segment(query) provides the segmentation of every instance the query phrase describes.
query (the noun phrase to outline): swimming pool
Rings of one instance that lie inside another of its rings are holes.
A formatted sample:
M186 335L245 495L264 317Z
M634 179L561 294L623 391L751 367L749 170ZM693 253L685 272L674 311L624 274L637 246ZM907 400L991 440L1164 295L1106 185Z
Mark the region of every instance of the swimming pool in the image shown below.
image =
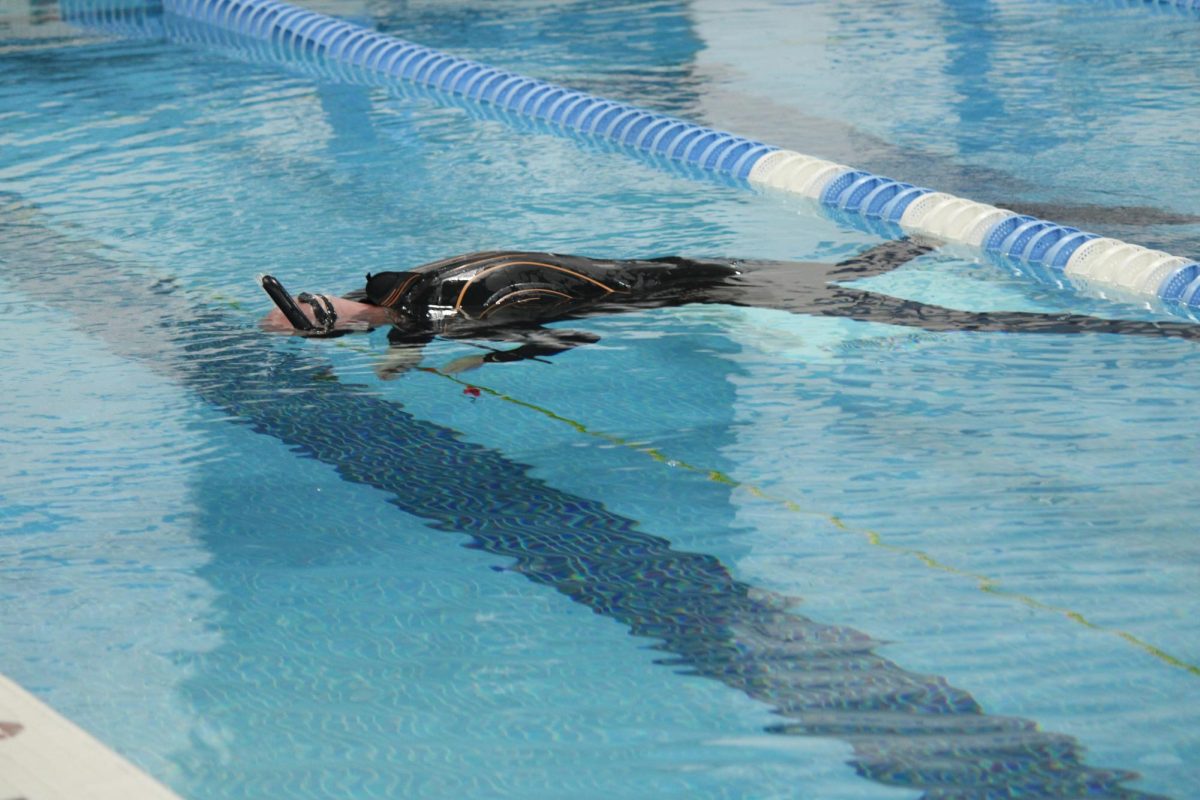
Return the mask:
M1117 797L1197 795L1195 531L1192 342L1099 336L944 334L730 307L686 307L587 320L601 342L555 358L464 374L482 393L434 372L376 379L383 336L318 343L263 337L252 325L267 306L251 279L267 269L294 285L350 289L364 272L497 245L623 256L679 252L834 262L879 241L783 200L670 172L630 157L403 92L337 84L196 46L109 36L59 22L56 5L6 5L0 104L4 225L3 559L1 669L187 797L467 796L982 797L1040 784L1046 797L1090 781ZM1185 134L1200 91L1183 58L1200 36L1196 15L1117 3L782 4L334 4L311 5L458 54L987 202L1049 208L1045 216L1186 256L1200 253L1195 139ZM949 306L1151 315L1035 283L997 266L938 252L871 282L877 290ZM440 367L473 348L440 341L424 363ZM1124 783L1099 769L1141 773Z

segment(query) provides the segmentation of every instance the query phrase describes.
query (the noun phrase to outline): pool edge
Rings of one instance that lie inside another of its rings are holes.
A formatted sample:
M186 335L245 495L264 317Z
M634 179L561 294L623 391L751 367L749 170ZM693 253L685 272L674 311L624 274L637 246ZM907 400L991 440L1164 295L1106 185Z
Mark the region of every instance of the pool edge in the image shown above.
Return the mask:
M0 673L0 800L74 800L85 797L91 800L183 800L179 796L7 677Z

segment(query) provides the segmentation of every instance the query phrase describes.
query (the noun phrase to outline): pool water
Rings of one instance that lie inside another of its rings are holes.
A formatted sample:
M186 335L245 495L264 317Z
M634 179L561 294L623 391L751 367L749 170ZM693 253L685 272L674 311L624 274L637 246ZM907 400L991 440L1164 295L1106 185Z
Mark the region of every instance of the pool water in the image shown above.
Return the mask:
M1193 476L1197 465L1195 342L1124 337L943 333L718 305L659 309L569 323L601 341L541 362L378 378L386 333L322 342L263 335L254 324L269 304L252 279L269 270L293 288L351 290L365 274L477 249L511 247L622 257L679 253L832 262L866 250L880 239L792 204L404 91L340 84L200 46L111 34L66 22L54 2L0 4L0 350L5 366L0 417L0 669L187 798L336 797L1194 797L1200 795L1200 618ZM1185 255L1200 256L1200 190L1192 179L1200 145L1188 132L1200 88L1185 56L1200 41L1200 15L1114 2L915 3L383 3L338 0L308 6L467 57L893 176ZM1003 267L936 251L868 284L874 291L957 307L1153 317L1150 312L1038 284ZM437 341L423 355L427 368L480 352L469 343Z

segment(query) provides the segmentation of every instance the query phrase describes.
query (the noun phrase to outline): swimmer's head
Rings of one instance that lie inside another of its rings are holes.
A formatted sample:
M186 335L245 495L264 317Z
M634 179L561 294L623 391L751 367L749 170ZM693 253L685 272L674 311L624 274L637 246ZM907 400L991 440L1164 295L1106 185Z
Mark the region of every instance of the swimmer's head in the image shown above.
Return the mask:
M402 317L416 318L413 307L414 291L422 282L422 274L411 272L400 272L388 271L366 276L365 298L368 303L392 310Z
M388 310L373 305L331 295L303 293L293 297L274 276L264 275L259 278L260 285L276 305L276 309L267 315L262 321L261 326L267 330L292 333L308 337L329 338L353 332L365 332L392 321L394 314Z

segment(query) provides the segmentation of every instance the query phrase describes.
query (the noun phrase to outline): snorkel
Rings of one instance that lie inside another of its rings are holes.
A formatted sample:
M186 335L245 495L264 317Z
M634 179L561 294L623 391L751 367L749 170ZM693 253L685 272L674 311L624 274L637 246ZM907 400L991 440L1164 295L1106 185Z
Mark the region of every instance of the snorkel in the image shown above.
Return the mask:
M335 330L338 317L331 300L326 295L313 295L306 292L300 294L294 299L273 275L261 275L258 282L298 334L306 336L326 338L343 335L351 330ZM310 306L319 326L314 324L300 309L295 300L305 303Z

